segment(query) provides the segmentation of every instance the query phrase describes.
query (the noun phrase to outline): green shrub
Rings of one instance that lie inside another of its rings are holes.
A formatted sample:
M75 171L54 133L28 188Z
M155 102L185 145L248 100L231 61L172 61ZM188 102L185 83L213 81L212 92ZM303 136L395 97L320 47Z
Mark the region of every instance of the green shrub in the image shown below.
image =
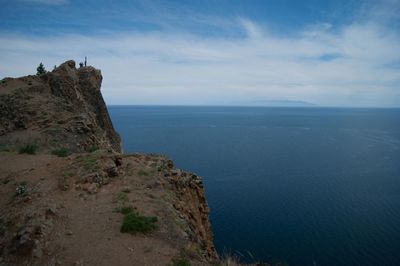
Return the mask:
M27 191L27 186L25 182L21 182L21 183L17 185L15 192L15 196L19 196L24 195Z
M32 144L28 144L24 146L19 149L19 153L22 154L24 153L29 154L35 154L38 147L36 145Z
M44 66L42 62L41 62L37 68L37 75L40 75L45 73L48 71L46 71Z
M128 202L129 200L129 198L126 192L122 191L123 192L119 192L117 195L117 199L123 203L124 204Z
M149 176L149 173L142 169L138 171L138 175L143 176Z
M100 148L96 145L93 145L91 146L86 150L91 153L96 151Z
M84 168L86 172L90 171L92 172L98 169L98 163L99 157L95 155L86 155L84 156L80 155L76 157L76 161Z
M171 266L191 266L190 262L185 258L176 258L172 260L172 262Z
M119 207L117 211L124 215L134 212L134 208L130 206L124 206L120 208Z
M156 228L157 217L149 217L140 215L133 211L124 215L123 223L120 229L121 232L124 233L136 234L137 233L148 233L150 232Z
M57 156L60 157L64 157L68 156L68 153L66 149L62 148L58 149L56 149L52 151L52 154Z
M182 249L179 254L173 257L171 263L170 262L169 266L189 266L191 265L188 259L186 258L188 257L186 251L183 249Z

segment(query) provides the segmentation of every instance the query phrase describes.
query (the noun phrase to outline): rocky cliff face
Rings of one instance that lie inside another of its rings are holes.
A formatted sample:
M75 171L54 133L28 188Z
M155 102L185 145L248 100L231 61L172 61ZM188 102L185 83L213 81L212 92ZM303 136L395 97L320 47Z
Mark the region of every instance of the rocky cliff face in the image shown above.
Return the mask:
M208 265L217 259L208 215L209 211L201 178L196 175L174 168L172 161L162 156L138 154L126 155L121 154L120 138L114 130L100 91L102 77L100 71L92 67L76 69L74 61L67 61L51 72L38 76L31 76L14 79L6 77L0 83L0 181L0 265L169 265L173 263L189 262L193 265ZM117 211L122 208L131 208L141 214L158 218L156 229L149 234L124 234L119 231L124 216ZM18 150L28 144L34 144L37 149L33 155L19 154ZM55 149L63 149L66 154L51 155Z
M190 228L190 235L192 240L200 244L205 251L208 258L215 259L216 257L216 253L213 242L211 227L209 221L209 208L205 197L203 185L201 178L196 175L178 170L167 172L166 176L169 177L169 182L173 185L173 189L176 193L177 197L177 201L173 205L177 210L183 214Z
M102 76L100 71L92 67L84 67L76 70L74 61L67 61L51 72L38 76L29 76L15 79L9 78L3 79L0 84L0 144L15 146L20 146L28 143L37 145L41 149L65 148L72 152L79 152L95 148L99 148L111 151L120 152L121 148L120 138L114 130L100 91Z

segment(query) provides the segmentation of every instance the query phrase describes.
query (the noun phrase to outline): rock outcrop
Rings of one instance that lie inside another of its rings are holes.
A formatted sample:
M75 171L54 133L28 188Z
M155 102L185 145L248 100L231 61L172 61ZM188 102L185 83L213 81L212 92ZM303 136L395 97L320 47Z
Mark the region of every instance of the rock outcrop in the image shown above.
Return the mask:
M72 152L80 152L96 148L117 152L121 152L121 143L119 135L115 132L100 90L102 79L101 71L91 67L75 68L75 62L71 60L64 63L54 70L38 76L29 76L15 79L9 78L3 79L0 84L0 144L19 146L29 143L33 143L42 149L64 148Z
M100 71L92 67L75 68L75 61L67 61L51 72L38 76L3 79L0 83L0 180L0 265L168 265L189 262L193 265L209 265L218 259L213 243L208 207L201 178L196 175L174 168L172 161L162 155L122 154L120 138L114 129L100 91L102 79ZM157 229L149 234L127 235L119 231L123 217L120 212L121 208L128 208L147 216L158 217ZM34 155L18 154L19 148L29 145L35 145ZM64 151L58 154L53 150Z
M191 235L192 240L198 242L205 251L208 258L215 259L216 257L216 253L213 242L211 227L209 221L209 208L205 197L203 184L201 178L197 175L177 170L166 173L169 178L169 182L173 185L173 189L176 193L178 201L174 203L174 207L183 214L188 223L191 230Z

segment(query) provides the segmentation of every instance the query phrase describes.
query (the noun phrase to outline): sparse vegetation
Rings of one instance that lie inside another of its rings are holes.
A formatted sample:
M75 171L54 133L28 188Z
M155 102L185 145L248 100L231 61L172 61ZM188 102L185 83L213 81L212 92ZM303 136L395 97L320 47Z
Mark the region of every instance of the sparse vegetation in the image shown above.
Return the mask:
M87 155L83 156L81 155L76 158L76 161L83 167L85 171L90 172L95 171L98 166L97 162L98 160L98 156L94 155Z
M60 157L64 157L68 156L68 151L64 148L59 148L61 149L56 149L52 151L52 154L57 156Z
M130 206L124 206L122 207L117 209L118 212L124 215L128 214L134 211L134 208Z
M9 152L10 150L8 146L6 145L2 145L1 143L0 148L0 152Z
M91 153L96 151L100 148L96 145L94 145L90 146L87 150L87 152Z
M249 264L240 262L240 258L239 255L228 253L224 253L221 259L213 263L213 266L254 266L258 265L273 266L270 264L266 263L254 262ZM254 261L254 259L251 253L249 253L250 258ZM273 264L277 266L279 265L283 266L285 264L279 264ZM242 256L241 253L240 256Z
M28 144L22 147L20 147L19 152L21 154L25 153L28 154L35 154L38 148L38 146L33 144Z
M174 259L173 260L171 266L189 266L191 265L189 261L185 258L176 258Z
M161 170L163 170L172 169L174 166L173 162L169 160L162 160L161 165L159 168Z
M131 191L131 189L130 188L126 188L121 191L124 193L130 193Z
M64 176L68 177L72 177L76 174L73 172L75 171L69 170L63 173L64 175Z
M157 217L153 217L143 216L139 214L132 209L131 211L124 215L122 226L121 225L120 231L123 233L128 233L132 234L141 233L148 233L152 231L157 228L156 227Z
M119 193L118 192L117 199L120 201L124 204L128 202L129 200L128 196L126 192L123 191Z
M170 262L169 266L189 266L191 265L187 257L188 257L186 252L184 251L186 250L180 250L182 251L178 255L173 258L171 264Z
M21 183L17 185L15 192L15 196L20 196L24 195L27 191L27 186L25 182L21 182Z
M149 173L142 169L138 171L138 175L143 176L149 176Z
M48 71L46 71L44 66L42 62L41 62L37 68L37 75L41 75L46 73Z
M49 128L46 130L46 134L47 133L52 136L55 136L61 134L63 132L63 128L56 126L58 127ZM45 117L44 117L45 119L47 118Z

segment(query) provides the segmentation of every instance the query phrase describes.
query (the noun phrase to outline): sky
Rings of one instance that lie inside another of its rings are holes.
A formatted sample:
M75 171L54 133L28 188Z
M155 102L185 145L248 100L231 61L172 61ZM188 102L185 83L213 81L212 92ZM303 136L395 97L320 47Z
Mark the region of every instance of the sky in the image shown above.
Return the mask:
M0 79L9 76L16 77L35 73L37 65L42 61L48 70L71 58L80 63L87 55L89 65L101 69L103 77L102 91L107 104L168 105L258 105L272 101L303 101L322 106L361 107L400 107L400 0L246 0L158 1L146 0L126 1L84 0L0 0Z

